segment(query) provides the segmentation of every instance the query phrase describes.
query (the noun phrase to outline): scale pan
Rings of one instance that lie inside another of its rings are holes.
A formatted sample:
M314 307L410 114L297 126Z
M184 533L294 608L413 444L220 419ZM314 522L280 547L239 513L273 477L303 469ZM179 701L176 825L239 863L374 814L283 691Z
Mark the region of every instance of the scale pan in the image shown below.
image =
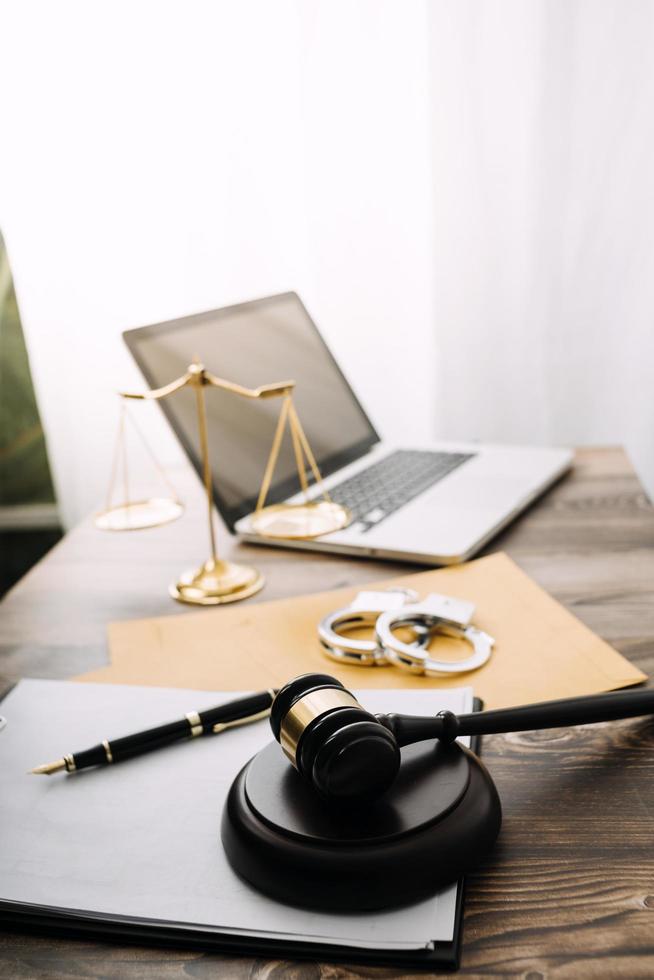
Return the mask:
M274 539L312 539L344 528L352 521L352 514L345 506L329 501L321 501L298 504L276 504L268 506L253 514L250 519L252 530L262 537Z
M130 502L110 508L96 515L94 523L96 527L102 530L115 531L136 530L160 526L176 520L184 511L183 505L173 498L157 497L144 500Z

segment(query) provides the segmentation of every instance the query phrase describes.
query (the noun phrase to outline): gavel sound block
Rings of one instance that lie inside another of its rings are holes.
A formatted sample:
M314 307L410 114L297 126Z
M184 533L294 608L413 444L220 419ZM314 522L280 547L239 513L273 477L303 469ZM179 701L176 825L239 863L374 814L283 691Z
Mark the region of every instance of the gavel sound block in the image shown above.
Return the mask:
M262 892L278 900L306 908L340 911L372 910L414 902L428 896L479 864L492 848L501 827L501 804L491 776L476 755L455 742L456 737L567 726L654 713L654 691L622 692L456 716L448 712L440 716L370 715L336 679L323 675L303 675L280 690L271 710L271 724L277 742L271 743L246 764L233 782L223 812L221 837L229 862L238 874Z
M323 800L286 760L276 742L270 744L245 766L232 785L223 814L222 839L228 859L238 873L266 895L291 904L335 911L370 910L417 901L460 877L463 870L479 863L494 843L501 826L501 808L497 791L485 767L474 754L458 746L431 742L406 747L397 780L383 798L364 805L347 805Z

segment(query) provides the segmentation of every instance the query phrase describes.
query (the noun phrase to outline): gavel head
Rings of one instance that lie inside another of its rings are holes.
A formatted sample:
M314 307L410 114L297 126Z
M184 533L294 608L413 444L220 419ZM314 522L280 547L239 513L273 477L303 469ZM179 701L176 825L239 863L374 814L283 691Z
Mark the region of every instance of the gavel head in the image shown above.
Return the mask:
M270 724L275 738L294 767L325 798L337 800L370 800L382 794L394 782L400 763L400 752L393 734L373 715L366 711L338 680L326 674L307 674L296 678L280 689L271 707Z

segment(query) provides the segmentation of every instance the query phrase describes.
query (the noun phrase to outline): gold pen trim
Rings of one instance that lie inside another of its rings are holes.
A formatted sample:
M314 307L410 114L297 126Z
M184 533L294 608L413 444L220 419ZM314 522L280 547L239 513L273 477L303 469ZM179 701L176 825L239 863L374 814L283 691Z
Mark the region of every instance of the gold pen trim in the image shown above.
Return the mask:
M212 729L213 733L219 733L230 728L235 727L262 719L270 715L270 707L269 707L259 712L246 717L226 722L215 724Z
M197 711L186 712L185 717L189 724L191 737L196 737L203 734L203 729L201 719Z
M101 742L104 749L107 763L111 764L114 762L112 753L110 745L107 739L106 739Z

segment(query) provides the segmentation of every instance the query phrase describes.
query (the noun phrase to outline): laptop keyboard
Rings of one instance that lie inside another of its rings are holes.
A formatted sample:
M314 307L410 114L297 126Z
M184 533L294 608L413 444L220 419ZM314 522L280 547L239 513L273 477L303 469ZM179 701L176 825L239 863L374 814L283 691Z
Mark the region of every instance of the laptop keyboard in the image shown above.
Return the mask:
M372 465L330 489L329 494L332 500L349 508L353 515L353 524L357 523L363 533L375 526L471 458L474 454L451 453L430 451L396 450Z

